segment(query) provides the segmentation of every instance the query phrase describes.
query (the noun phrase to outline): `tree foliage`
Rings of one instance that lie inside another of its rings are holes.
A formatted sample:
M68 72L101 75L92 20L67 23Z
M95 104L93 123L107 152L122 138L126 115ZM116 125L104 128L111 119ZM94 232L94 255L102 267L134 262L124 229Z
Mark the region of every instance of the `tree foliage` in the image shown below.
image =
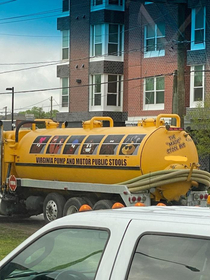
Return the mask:
M19 114L24 115L29 114L33 114L35 119L51 118L55 118L57 113L60 111L56 110L53 110L51 115L51 112L44 112L42 108L40 107L36 107L36 106L32 108L32 109L20 112L19 113Z
M203 103L200 102L196 108L192 109L191 110L189 114L188 112L188 118L190 118L190 133L196 145L198 152L199 156L205 156L210 155L210 98L206 98L206 101Z

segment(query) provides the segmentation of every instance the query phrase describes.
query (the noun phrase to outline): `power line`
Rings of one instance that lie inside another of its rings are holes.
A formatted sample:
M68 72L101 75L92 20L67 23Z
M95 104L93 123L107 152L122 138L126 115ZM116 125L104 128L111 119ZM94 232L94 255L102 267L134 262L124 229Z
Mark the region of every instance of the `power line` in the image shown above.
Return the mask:
M5 22L0 22L0 25L12 23L22 22L34 20L43 19L44 17L44 19L52 17L56 17L56 19L59 15L60 14L56 14L54 15L53 15L42 17L33 18L20 20Z
M91 83L87 83L89 84L80 85L65 87L46 88L42 89L26 90L16 91L15 94L22 93L28 93L41 92L58 90L63 89L69 89L76 88L87 87L97 85L97 83L93 84ZM169 73L153 75L148 76L138 77L128 79L124 79L121 81L126 82L132 81L139 80L140 80L148 78L160 77L165 76L163 77L169 76L173 76L174 73L172 72L173 73ZM202 72L206 73L210 72L210 70L201 70L199 71L191 70L185 72L185 76L186 76L193 72ZM104 82L99 84L102 84L100 85L106 84L115 83L113 82ZM0 95L5 94L9 94L11 93L5 92L1 92ZM119 81L118 82L119 84Z
M49 98L45 99L32 105L27 105L29 106L22 107L18 109L16 108L15 110L23 109L27 109L26 108L35 106L48 100L48 99Z
M15 0L7 0L9 1L1 2L0 5L7 4L11 2L17 1Z
M83 85L74 86L66 87L52 88L36 90L18 91L14 93L16 94L21 93L30 93L44 91L49 91L69 88L67 89L83 87L88 87L98 85L96 84L87 84ZM149 76L132 78L128 79L122 80L122 82L127 82L131 81L142 80L147 78L162 77L166 77L166 76L170 78L171 77L175 74L173 73L165 73L167 74L162 74ZM20 108L16 108L15 111L21 110L36 106L36 105L44 102L50 99L48 98L46 99L41 101L37 103ZM210 72L210 70L194 71L194 70L192 71L187 71L185 72L185 76L187 76L192 72ZM112 83L114 82L104 82L100 84L107 84ZM101 94L101 97L103 98L107 95L105 94ZM52 99L58 104L56 105L53 106L60 106L55 99ZM41 106L44 107L50 107L50 105L44 105L46 106ZM0 93L1 94L10 94L8 93ZM138 86L136 86L132 88L138 88ZM119 83L119 82L120 81L116 82ZM83 99L86 100L86 98Z
M8 66L21 65L25 65L38 64L42 64L57 63L63 63L62 60L54 60L50 61L46 61L32 62L22 62L6 63L0 63L0 65L4 66Z
M49 38L54 37L52 38L56 37L55 38L61 37L60 35L56 36L57 35L26 35L22 34L24 35L18 34L12 34L0 33L0 36L4 36L17 37L23 37L38 38Z
M55 63L51 63L43 65L28 67L29 68L24 68L13 70L9 70L1 72L0 71L0 76L1 74L5 74L10 73L23 71L28 70L39 68L50 66L58 64L57 62Z
M0 18L0 21L15 19L26 17L36 16L37 15L41 15L45 14L52 13L59 11L61 11L60 7L59 9L56 9L44 11L35 13L22 15L10 17L4 18Z
M89 84L89 83L84 85L80 85L65 87L47 88L43 89L29 90L16 91L15 94L22 93L28 93L41 92L57 90L62 89L68 89L86 87L97 85L97 83L95 84ZM127 82L137 80L141 80L147 78L159 77L164 76L170 76L174 74L172 73L168 73L164 74L161 74L149 76L139 77L127 79L124 79L123 82ZM102 84L100 85L107 84L116 83L114 82L104 82L99 84ZM0 93L0 95L3 94L10 94L6 92L2 92L4 93ZM118 82L119 84L119 81Z
M43 11L31 14L22 15L10 17L4 18L0 18L0 24L4 24L20 22L25 21L38 19L43 18L43 17L35 17L33 16L45 15L49 14L56 13L56 14L48 16L45 16L44 18L55 16L59 16L61 13L61 9L59 8L60 9L56 9L45 11ZM21 19L24 18L26 19ZM59 15L58 13L59 11ZM18 20L19 19L21 20Z

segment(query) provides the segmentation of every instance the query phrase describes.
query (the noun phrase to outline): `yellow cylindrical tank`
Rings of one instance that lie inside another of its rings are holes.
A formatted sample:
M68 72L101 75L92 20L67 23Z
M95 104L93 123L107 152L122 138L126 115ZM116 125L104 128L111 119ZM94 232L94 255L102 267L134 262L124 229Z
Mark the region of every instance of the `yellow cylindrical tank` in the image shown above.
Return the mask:
M4 138L3 175L5 180L10 168L12 174L19 178L24 178L42 180L109 184L110 189L110 184L115 184L125 183L129 189L133 193L149 189L154 200L177 200L189 190L191 186L197 184L197 178L191 171L198 168L198 154L194 143L188 134L180 128L180 118L176 115L160 115L155 119L146 119L138 123L138 126L118 127L114 127L112 118L106 117L95 117L90 120L83 123L83 128L65 128L64 123L60 129L57 123L47 120L35 120L31 130L20 130L19 126L15 132L4 132ZM164 122L163 118L176 118L176 126L170 126ZM206 174L198 175L200 181L209 184L210 178L206 178ZM179 178L173 178L171 171L176 170L177 168L179 172ZM45 123L45 129L36 129L36 123ZM109 127L103 127L102 121L109 121ZM154 178L158 174L158 181ZM181 172L179 170L186 170L187 172Z
M13 149L16 177L46 180L114 184L128 180L141 175L169 168L174 164L178 164L183 168L190 168L193 163L198 163L198 157L196 148L191 138L186 132L179 128L179 119L176 115L178 122L178 126L170 127L165 125L160 117L155 120L145 120L139 123L138 126L124 127L113 127L113 121L108 118L104 118L110 122L110 127L103 127L101 123L102 117L95 118L83 124L83 128L58 128L54 125L48 125L46 129L34 129L24 133L15 146L15 154ZM162 115L168 117L172 117L175 115Z

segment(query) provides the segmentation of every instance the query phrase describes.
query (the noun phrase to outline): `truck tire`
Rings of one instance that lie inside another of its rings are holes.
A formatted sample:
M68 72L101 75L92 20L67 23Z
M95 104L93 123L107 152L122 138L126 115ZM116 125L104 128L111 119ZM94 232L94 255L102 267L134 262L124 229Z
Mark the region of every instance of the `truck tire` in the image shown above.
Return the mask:
M100 201L96 202L93 208L93 210L107 209L111 209L114 203L113 201L109 200L98 200Z
M87 203L80 197L73 197L68 200L67 201L64 206L63 212L63 216L65 216L78 212L81 206Z
M55 193L51 193L46 196L46 197L43 204L43 208L44 218L47 223L62 217L63 215L63 209L66 201L64 197L62 195Z
M82 197L86 204L88 204L92 209L97 201L97 199L96 198Z

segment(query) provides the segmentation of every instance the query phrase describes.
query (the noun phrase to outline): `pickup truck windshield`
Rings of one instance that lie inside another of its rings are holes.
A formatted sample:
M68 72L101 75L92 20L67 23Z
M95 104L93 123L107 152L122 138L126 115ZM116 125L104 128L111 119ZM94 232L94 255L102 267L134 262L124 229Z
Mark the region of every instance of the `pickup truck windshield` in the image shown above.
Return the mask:
M64 279L81 280L94 279L100 260L109 236L108 232L104 230L79 228L67 228L63 229L58 229L48 233L37 240L35 242L25 249L4 267L2 268L0 278L1 280L12 279L25 279L23 280L32 279L53 279L60 280Z
M134 255L129 274L128 280L137 280L141 279L158 280L168 279L173 280L205 280L209 279L210 271L210 240L199 238L193 238L181 236L164 236L154 235L145 235L140 239Z

